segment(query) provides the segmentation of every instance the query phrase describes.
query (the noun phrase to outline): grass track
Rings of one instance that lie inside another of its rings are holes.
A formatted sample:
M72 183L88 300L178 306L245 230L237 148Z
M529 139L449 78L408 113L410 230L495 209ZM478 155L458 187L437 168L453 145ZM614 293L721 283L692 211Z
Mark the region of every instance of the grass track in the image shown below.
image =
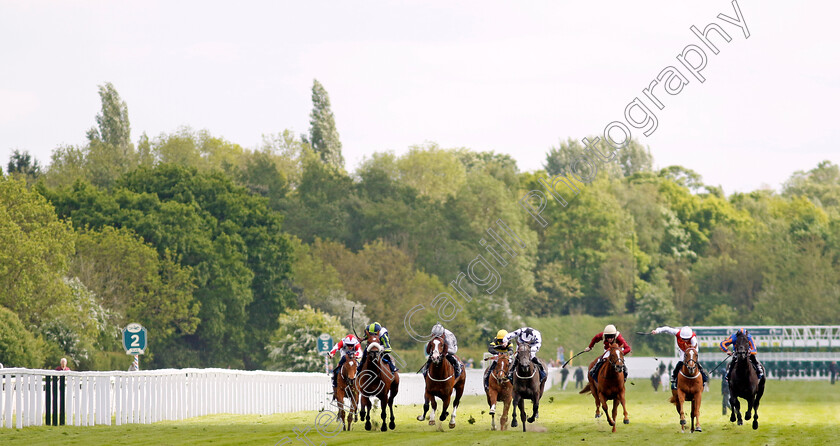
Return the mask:
M547 392L543 401L540 420L527 428L542 431L522 433L521 428L504 432L489 432L489 415L481 414L488 409L483 397L465 397L458 414L458 427L438 433L433 427L413 419L420 413L421 407L401 406L397 408L397 428L395 432L365 432L362 425L354 425L353 432L341 432L331 438L321 437L314 429L315 412L258 416L221 415L201 417L178 422L164 422L148 425L77 427L37 427L18 430L0 429L0 445L173 445L190 444L213 445L274 445L286 437L293 439L289 445L305 445L292 431L312 428L308 438L316 444L337 445L361 445L376 444L421 446L442 444L459 445L493 445L500 444L546 445L573 441L579 444L673 445L678 444L798 445L837 444L840 437L840 385L831 386L826 382L769 382L759 412L759 430L753 431L748 424L736 426L721 415L720 381L713 381L711 392L705 393L701 413L703 433L679 435L678 415L664 392L654 393L647 380L634 380L637 385L628 387L628 407L631 425L619 424L617 433L611 434L605 419L594 420L594 401L590 395L578 395L572 390ZM474 425L467 422L471 416L476 420Z

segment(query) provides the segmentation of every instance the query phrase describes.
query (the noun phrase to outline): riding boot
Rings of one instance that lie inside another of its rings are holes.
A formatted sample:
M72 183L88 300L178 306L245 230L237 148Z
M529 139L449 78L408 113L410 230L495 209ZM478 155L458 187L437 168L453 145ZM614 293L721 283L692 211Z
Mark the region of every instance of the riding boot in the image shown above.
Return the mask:
M456 379L460 376L461 372L461 368L459 362L455 356L451 354L447 354L446 356L447 360L451 363L454 369L455 373L455 377Z
M429 357L426 362L423 366L420 371L420 373L424 376L427 374L429 366L431 361L431 357Z
M514 361L511 363L508 375L507 377L509 381L513 382L513 378L514 372L515 370L518 365L518 361L517 358L514 358Z
M683 362L679 361L676 365L673 372L670 383L671 385L671 389L676 391L677 387L677 378L678 374L680 371L683 364Z
M492 362L485 372L483 380L485 392L488 390L489 386L489 378L496 364L495 362Z
M332 376L333 396L334 399L335 397L335 391L337 388L337 379L338 373L340 369L338 368L337 368L333 371Z
M383 361L385 361L388 365L392 374L397 372L398 370L396 366L394 364L390 356L386 353L383 357Z
M592 381L597 382L597 378L599 370L603 362L603 357L599 357L594 367L590 370L589 375L592 380Z
M544 382L547 377L547 374L542 365L541 361L540 361L535 357L531 359L531 360L538 368L540 376L540 382Z
M706 386L708 383L709 377L707 373L705 371L700 363L698 361L698 366L700 373L701 373L704 386Z
M759 381L760 380L764 378L763 367L759 364L755 355L750 355L750 359L755 370L758 376Z

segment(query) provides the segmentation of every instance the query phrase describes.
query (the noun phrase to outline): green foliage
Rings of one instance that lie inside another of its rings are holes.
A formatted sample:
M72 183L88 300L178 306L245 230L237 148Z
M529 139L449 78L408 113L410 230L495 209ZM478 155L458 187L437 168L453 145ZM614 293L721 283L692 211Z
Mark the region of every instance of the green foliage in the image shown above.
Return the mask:
M313 80L312 97L313 108L310 115L310 131L307 143L311 144L312 148L320 157L322 161L338 169L344 169L344 159L341 151L342 147L330 103L328 93L320 82Z
M30 181L38 178L41 174L41 167L38 161L31 156L28 151L24 151L14 150L7 165L8 174L12 176L20 176Z
M302 309L296 310L289 309L278 317L278 326L266 348L270 351L265 365L267 369L272 370L307 372L323 371L324 357L318 354L317 343L318 336L322 333L328 333L335 340L339 339L349 332L337 318L305 305Z
M44 362L44 357L39 343L33 334L27 330L22 322L14 312L0 305L0 362L6 367L15 367L40 368Z

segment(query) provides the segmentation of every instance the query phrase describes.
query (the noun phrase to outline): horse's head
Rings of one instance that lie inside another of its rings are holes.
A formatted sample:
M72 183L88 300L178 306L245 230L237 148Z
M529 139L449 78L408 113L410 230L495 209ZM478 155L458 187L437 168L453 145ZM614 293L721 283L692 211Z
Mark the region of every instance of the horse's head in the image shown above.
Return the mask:
M341 373L342 377L350 384L352 385L353 381L355 380L358 368L358 363L356 360L355 354L352 352L348 352L346 355L346 360L342 366Z
M685 352L685 358L683 362L684 367L687 369L687 374L691 376L695 375L698 365L699 355L697 349L693 347L689 347Z
M366 351L375 358L383 348L381 343L380 338L377 334L373 333L369 333L367 337L367 344Z
M621 346L614 342L609 345L609 361L617 374L623 372L625 366L624 362L623 353Z
M531 352L530 348L527 344L523 343L519 343L517 346L516 356L517 360L517 367L524 372L530 372L531 366Z
M510 359L508 354L503 353L496 355L496 366L493 372L497 381L502 382L507 379L508 374L510 366Z
M750 344L749 339L743 331L739 331L736 335L736 338L734 352L736 358L741 358L745 359L749 356L750 352Z
M443 336L435 336L428 342L426 348L426 352L430 357L434 364L439 364L448 352L448 347L444 340Z

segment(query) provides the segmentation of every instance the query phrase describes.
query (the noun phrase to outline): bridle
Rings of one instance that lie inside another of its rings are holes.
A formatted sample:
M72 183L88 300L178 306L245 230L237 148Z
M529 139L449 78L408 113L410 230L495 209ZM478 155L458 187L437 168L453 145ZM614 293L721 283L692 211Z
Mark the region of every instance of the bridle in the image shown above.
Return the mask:
M680 370L680 374L686 378L691 379L695 379L701 375L697 369L697 359L694 357L697 355L697 351L693 347L687 349L685 353L685 359L683 362L684 367L688 370L688 372L691 376L687 375Z
M496 360L497 366L491 375L497 382L501 384L507 381L507 370L510 366L510 360L506 354L500 354L496 356Z
M608 359L613 368L616 373L621 373L624 371L625 367L623 359L622 352L619 346L613 343L610 347L610 354ZM613 357L615 356L616 360L614 362Z
M435 336L427 345L426 350L430 355L432 363L436 365L440 365L448 350L447 346L444 340L441 336ZM431 380L437 382L445 382L450 380L454 375L454 369L453 372L450 376L442 379L438 379L431 376L431 371L425 375Z
M533 378L537 370L531 362L530 355L530 349L527 345L523 343L518 346L517 351L517 366L515 370L515 375L519 378L525 380ZM530 376L524 376L520 375L520 368L527 374L527 371L532 369ZM524 355L524 360L520 357Z
M355 377L357 370L358 364L353 353L347 353L347 358L345 362L342 366L341 377L347 382L348 386L352 389L354 385ZM348 376L352 369L353 376L352 378Z

